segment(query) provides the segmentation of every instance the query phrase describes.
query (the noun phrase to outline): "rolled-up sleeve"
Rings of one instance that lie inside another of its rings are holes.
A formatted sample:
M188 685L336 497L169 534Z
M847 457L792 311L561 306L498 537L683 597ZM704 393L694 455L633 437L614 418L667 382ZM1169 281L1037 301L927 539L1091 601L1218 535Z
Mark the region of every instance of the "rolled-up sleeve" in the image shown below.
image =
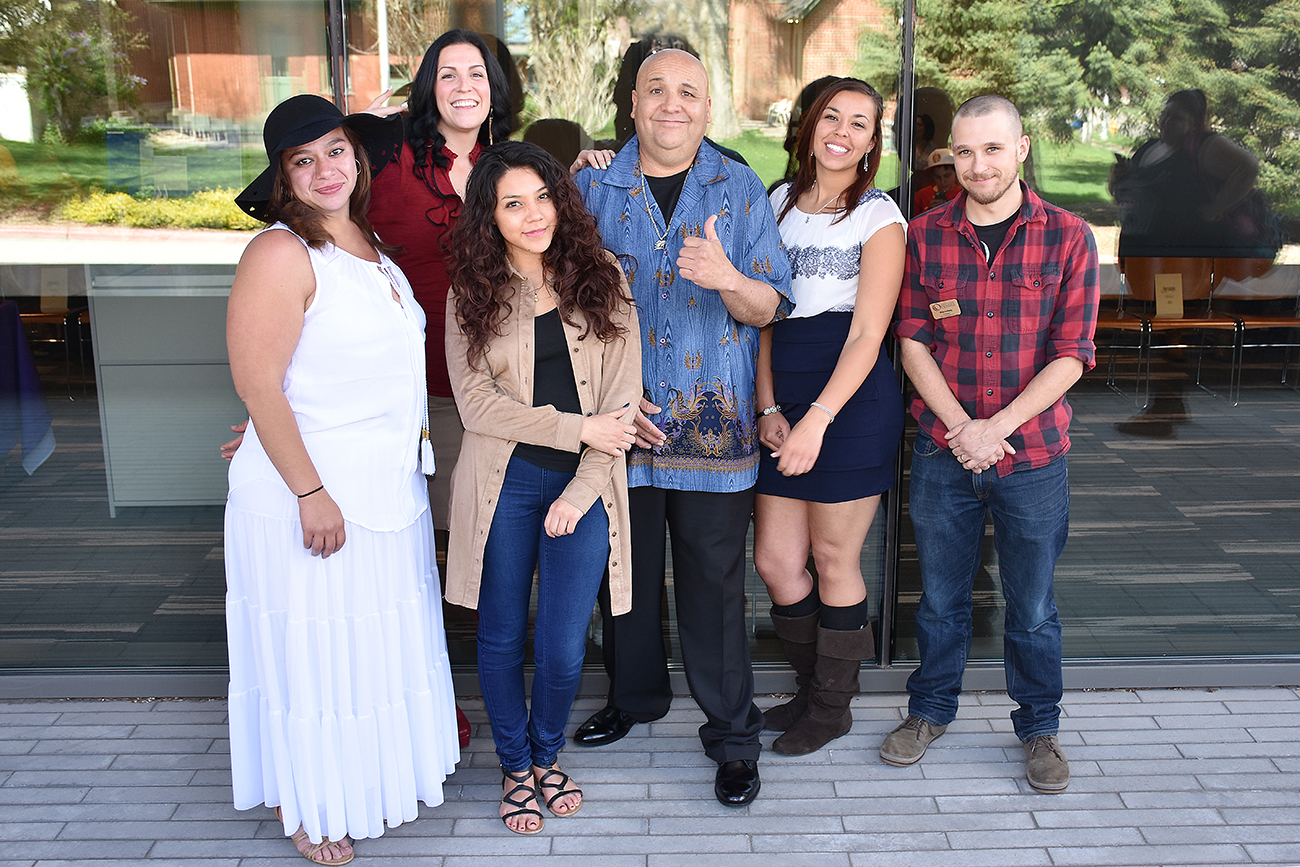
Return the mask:
M1061 286L1049 329L1046 349L1048 361L1063 357L1074 357L1083 362L1085 371L1095 367L1096 357L1095 335L1100 294L1098 254L1094 237L1086 223L1080 223L1075 238L1061 267Z
M933 321L929 305L931 301L922 283L918 243L913 228L909 227L907 235L905 270L899 297L894 334L899 339L910 339L929 346L933 341Z

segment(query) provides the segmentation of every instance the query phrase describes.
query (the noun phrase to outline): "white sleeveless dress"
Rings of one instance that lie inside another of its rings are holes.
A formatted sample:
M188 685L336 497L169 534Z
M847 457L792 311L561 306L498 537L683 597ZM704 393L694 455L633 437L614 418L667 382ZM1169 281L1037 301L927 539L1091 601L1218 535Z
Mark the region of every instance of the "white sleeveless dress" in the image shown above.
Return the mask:
M346 544L327 560L304 550L297 499L268 459L252 423L231 463L225 525L226 606L230 670L229 713L234 807L281 806L287 834L302 824L312 840L374 837L417 816L418 800L432 806L442 803L442 784L459 759L454 697L445 640L425 478L419 468L418 443L424 415L424 316L399 268L386 257L376 265L328 244L322 251L307 247L317 286L282 386L319 476L345 516ZM266 231L289 230L279 223Z

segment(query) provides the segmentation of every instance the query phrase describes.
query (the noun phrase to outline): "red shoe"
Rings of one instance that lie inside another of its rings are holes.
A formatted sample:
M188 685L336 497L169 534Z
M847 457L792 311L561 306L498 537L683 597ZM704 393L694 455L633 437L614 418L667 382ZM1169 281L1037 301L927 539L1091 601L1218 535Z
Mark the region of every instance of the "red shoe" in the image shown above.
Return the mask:
M472 731L470 723L461 709L457 705L456 713L458 728L459 745L461 749L468 747L471 739Z

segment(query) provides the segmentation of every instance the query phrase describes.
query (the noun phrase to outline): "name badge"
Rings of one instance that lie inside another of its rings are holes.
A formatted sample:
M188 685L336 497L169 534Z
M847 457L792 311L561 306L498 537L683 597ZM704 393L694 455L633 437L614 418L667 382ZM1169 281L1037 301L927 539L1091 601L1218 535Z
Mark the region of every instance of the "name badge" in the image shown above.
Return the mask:
M948 299L929 304L929 308L935 320L939 320L960 314L960 305L958 299Z

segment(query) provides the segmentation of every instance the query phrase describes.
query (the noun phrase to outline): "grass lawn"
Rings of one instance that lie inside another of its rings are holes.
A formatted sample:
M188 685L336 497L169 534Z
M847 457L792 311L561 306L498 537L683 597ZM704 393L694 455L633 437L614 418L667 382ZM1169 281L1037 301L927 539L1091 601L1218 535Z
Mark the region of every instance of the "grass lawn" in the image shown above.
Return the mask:
M1044 140L1035 140L1032 145L1035 156L1035 169L1040 189L1046 199L1063 206L1078 204L1110 205L1114 202L1107 189L1107 182L1111 166L1115 163L1115 151L1103 146L1077 143L1059 144Z
M141 185L141 169L146 192L151 185L192 191L220 187L239 188L263 167L265 158L260 141L242 146L212 143L153 144L151 163L147 146L142 159L136 156L138 143L118 138L115 148L104 145L0 142L12 154L19 178L0 194L17 208L47 213L61 202L89 194L92 189L112 190ZM1058 144L1041 140L1034 142L1035 167L1039 184L1047 199L1065 206L1077 206L1092 219L1104 222L1113 204L1106 190L1107 175L1114 160L1113 152L1105 147L1079 144ZM741 153L767 186L783 176L787 158L780 139L753 128L720 143ZM888 190L897 185L898 161L894 154L884 155L876 186Z
M170 146L157 144L141 153L138 140L130 141L115 137L118 144L114 149L105 144L62 144L28 143L4 140L0 144L11 153L18 173L15 193L31 206L50 206L88 193L94 188L109 190L133 187L169 186L180 193L220 187L239 188L266 165L263 144L187 143Z

